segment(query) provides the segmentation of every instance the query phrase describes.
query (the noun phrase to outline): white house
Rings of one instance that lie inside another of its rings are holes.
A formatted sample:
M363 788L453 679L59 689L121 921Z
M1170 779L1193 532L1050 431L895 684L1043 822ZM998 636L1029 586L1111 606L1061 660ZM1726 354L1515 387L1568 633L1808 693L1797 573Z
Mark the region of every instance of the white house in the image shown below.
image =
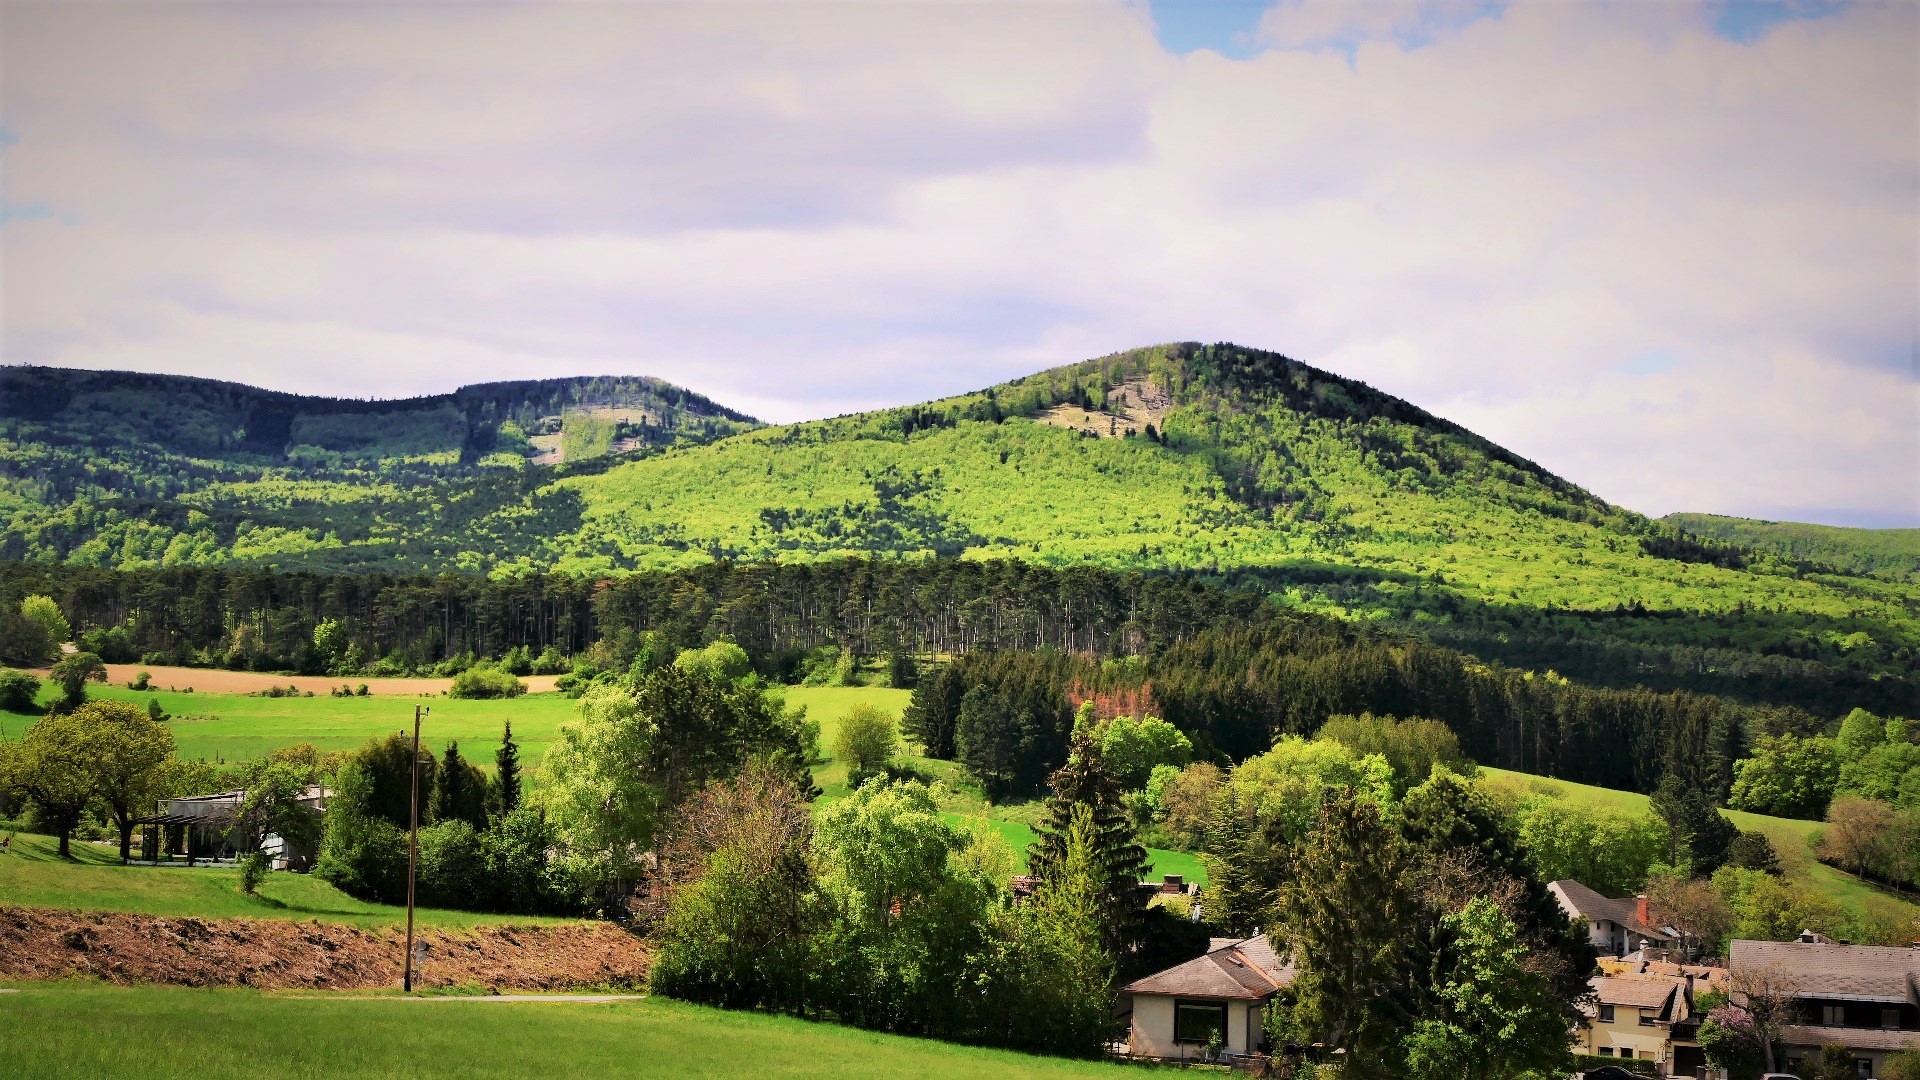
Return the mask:
M1214 939L1207 954L1133 982L1121 990L1131 1004L1130 1051L1133 1056L1187 1061L1204 1058L1216 1037L1221 1055L1243 1057L1266 1051L1262 1022L1266 1005L1276 992L1291 984L1296 974L1292 964L1281 962L1263 935L1245 939Z
M1620 957L1645 947L1664 948L1676 944L1681 936L1675 928L1655 925L1648 908L1648 900L1644 894L1630 898L1610 899L1574 879L1562 879L1549 883L1548 888L1568 917L1586 919L1590 940L1597 952L1609 956Z

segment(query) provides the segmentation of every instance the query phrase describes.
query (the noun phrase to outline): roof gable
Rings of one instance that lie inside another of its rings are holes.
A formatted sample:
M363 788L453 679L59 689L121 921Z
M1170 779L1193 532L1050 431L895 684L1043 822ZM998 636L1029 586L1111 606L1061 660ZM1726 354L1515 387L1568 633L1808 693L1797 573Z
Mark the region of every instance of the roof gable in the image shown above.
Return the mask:
M1263 934L1249 939L1232 941L1201 956L1136 981L1123 988L1125 993L1239 1000L1258 1000L1291 983L1295 974L1293 966L1280 961Z

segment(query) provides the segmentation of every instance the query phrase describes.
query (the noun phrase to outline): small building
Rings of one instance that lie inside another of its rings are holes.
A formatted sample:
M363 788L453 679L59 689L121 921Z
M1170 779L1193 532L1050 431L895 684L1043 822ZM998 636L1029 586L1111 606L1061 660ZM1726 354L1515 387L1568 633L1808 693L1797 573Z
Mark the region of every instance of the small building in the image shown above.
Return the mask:
M162 854L184 857L189 866L201 861L228 861L261 849L271 855L274 869L307 869L316 853L293 851L280 836L272 834L257 838L237 827L246 796L245 788L220 793L159 800L155 813L134 820L142 828L141 860L157 863ZM323 815L329 792L324 786L309 786L299 801L316 815Z
M1266 1051L1263 1023L1266 1006L1277 992L1294 982L1293 964L1281 962L1263 934L1248 939L1215 939L1206 954L1123 986L1122 993L1132 1006L1128 1049L1133 1057L1178 1061L1200 1061L1216 1043L1222 1059L1246 1058Z
M1591 943L1599 954L1618 957L1649 948L1657 950L1670 948L1679 942L1681 935L1673 928L1654 924L1645 894L1630 898L1610 899L1572 878L1551 882L1548 887L1567 916L1586 920Z
M1796 997L1793 1007L1799 1021L1780 1030L1788 1072L1817 1060L1823 1047L1836 1044L1850 1050L1859 1077L1876 1077L1892 1053L1920 1044L1920 994L1915 993L1920 977L1920 947L1863 946L1834 941L1818 933L1803 931L1796 941L1778 942L1735 939L1729 949L1729 966L1736 980L1745 972L1779 972Z

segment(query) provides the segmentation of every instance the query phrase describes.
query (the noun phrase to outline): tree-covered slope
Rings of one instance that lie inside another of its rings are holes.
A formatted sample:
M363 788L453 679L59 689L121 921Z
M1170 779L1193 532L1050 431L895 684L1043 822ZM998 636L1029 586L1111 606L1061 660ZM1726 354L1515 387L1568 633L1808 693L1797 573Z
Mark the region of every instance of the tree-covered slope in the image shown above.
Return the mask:
M1696 535L1854 573L1870 574L1900 581L1920 581L1920 528L1849 528L1806 523L1773 521L1706 514L1674 513L1659 520Z
M116 566L175 563L291 561L354 568L408 553L417 541L458 528L483 503L488 513L527 497L523 482L531 465L591 468L607 457L718 438L757 426L754 420L671 384L649 378L577 378L470 385L448 394L400 400L303 397L209 379L15 366L0 369L0 557ZM429 542L416 558L429 561L448 545Z
M1453 424L1366 386L1272 354L1228 346L1175 345L1139 350L1052 370L988 390L924 405L761 430L703 447L676 450L554 485L579 497L581 526L526 553L524 564L598 573L726 559L808 559L850 551L879 555L1015 556L1053 566L1088 561L1121 568L1180 570L1261 583L1306 606L1407 621L1430 637L1515 664L1571 670L1601 682L1681 685L1710 672L1764 687L1914 671L1920 592L1909 584L1829 572L1781 557L1711 542L1621 509Z
M139 544L112 534L113 498L54 503L32 544L10 534L6 554L111 566L218 561L294 569L458 570L500 574L549 569L594 576L729 560L955 556L1184 573L1267 588L1299 606L1402 623L1431 639L1522 667L1556 670L1602 684L1705 688L1836 709L1881 675L1916 673L1920 591L1910 582L1853 574L1703 538L1621 509L1463 429L1392 396L1272 353L1178 343L1068 365L967 395L906 407L752 431L579 466L476 469L418 488L388 482L377 470L360 487L287 475L216 479L121 528Z

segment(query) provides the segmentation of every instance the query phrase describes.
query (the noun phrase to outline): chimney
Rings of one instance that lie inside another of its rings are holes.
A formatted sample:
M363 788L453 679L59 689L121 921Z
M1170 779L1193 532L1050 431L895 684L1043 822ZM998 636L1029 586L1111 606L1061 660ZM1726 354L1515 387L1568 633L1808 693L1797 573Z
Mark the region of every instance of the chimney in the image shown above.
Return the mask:
M1644 892L1636 896L1636 920L1643 926L1651 925L1648 897Z

